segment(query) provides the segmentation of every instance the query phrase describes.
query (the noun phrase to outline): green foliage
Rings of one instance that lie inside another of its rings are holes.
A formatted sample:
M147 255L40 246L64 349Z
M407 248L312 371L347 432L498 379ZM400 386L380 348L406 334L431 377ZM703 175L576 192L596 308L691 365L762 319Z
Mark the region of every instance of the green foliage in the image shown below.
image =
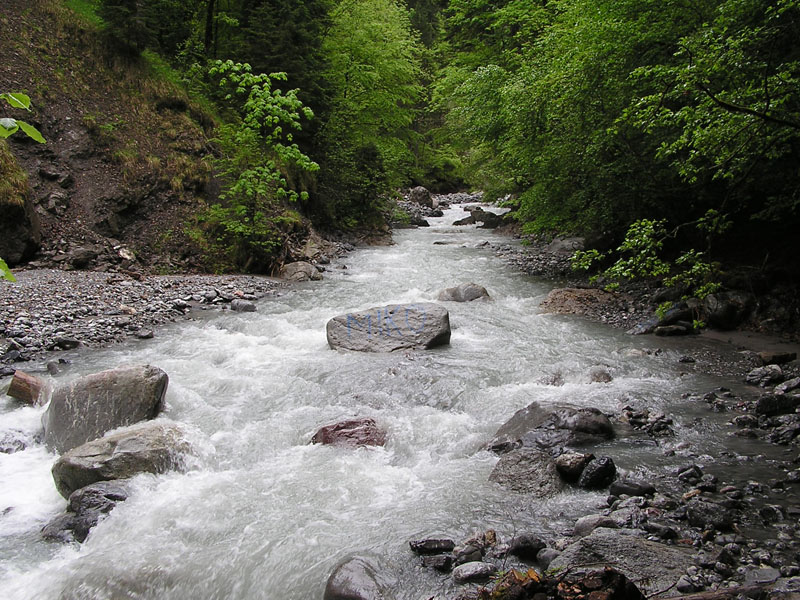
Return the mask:
M288 204L308 200L308 194L292 183L291 176L317 170L318 166L293 143L293 132L299 130L301 117L309 119L313 116L297 97L295 90L285 92L273 88L273 82L285 80L284 74L254 74L250 65L225 61L213 61L208 72L209 78L216 83L216 96L235 111L238 123L221 126L218 141L222 156L215 163L226 185L220 197L224 202L213 204L199 220L211 246L224 250L234 265L245 270L267 271L280 259L286 238L302 224L297 212L286 209Z
M9 117L0 118L0 139L4 139L9 137L20 130L30 138L40 143L45 143L45 140L41 134L33 125L21 120ZM13 108L18 109L31 110L31 102L29 97L22 93L0 93L0 100L3 100Z
M320 192L328 203L324 210L335 223L350 218L362 223L379 218L380 196L407 180L412 164L412 134L410 129L415 115L415 104L421 96L419 50L410 22L408 9L393 0L355 0L339 3L331 13L331 25L321 47L327 59L325 81L331 97L327 118L320 131L320 144L323 154Z
M579 250L574 252L571 258L571 266L573 270L580 270L587 271L598 261L605 257L596 249L590 249L585 251Z
M665 239L676 235L680 227L667 234L664 221L641 219L631 224L622 243L616 250L617 260L601 274L612 281L605 289L617 289L619 281L641 278L663 278L663 284L668 287L676 287L686 290L685 298L692 297L703 298L720 290L721 284L716 281L719 265L708 261L706 257L707 253L692 248L685 250L672 262L662 257ZM709 249L714 236L724 233L729 224L724 216L710 210L705 216L693 224L699 230L706 233ZM576 251L571 259L572 269L587 271L608 256L594 249ZM664 313L671 307L671 303L663 303L656 312ZM595 275L591 280L596 281L601 275Z
M0 257L0 277L4 279L12 282L16 282L16 279L5 261Z
M669 265L660 258L665 233L664 228L664 222L645 219L641 219L631 224L623 242L616 251L623 255L605 273L613 279L633 279L639 277L659 277L665 275L669 272Z
M0 185L0 206L16 204L20 190L24 185L24 173L16 174L5 164L8 152L4 141L0 150L0 168L3 176ZM0 139L5 139L20 130L29 137L40 143L45 143L45 139L35 127L23 121L10 118L0 118ZM13 108L18 109L30 110L31 104L30 98L22 93L17 92L13 93L0 93L0 100L3 100ZM11 282L17 281L6 262L0 256L0 277Z
M81 17L86 21L96 27L100 27L104 24L102 19L98 16L98 9L100 0L66 0L65 5L75 13Z

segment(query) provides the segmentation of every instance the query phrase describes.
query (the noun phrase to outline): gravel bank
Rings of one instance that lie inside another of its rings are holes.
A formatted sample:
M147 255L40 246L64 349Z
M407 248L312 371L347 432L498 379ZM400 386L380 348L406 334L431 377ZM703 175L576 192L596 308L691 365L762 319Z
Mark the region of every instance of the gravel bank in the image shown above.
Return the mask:
M567 239L547 243L527 240L525 245L516 245L505 243L493 244L494 252L511 266L528 275L552 281L562 288L595 288L589 284L588 276L582 272L576 272L571 267L570 258L575 248L573 240ZM621 283L620 291L608 295L608 302L587 303L580 307L580 312L568 312L619 328L629 329L635 325L653 316L655 306L652 299L656 289L653 285L643 281Z
M132 277L116 273L103 273L87 271L64 271L44 269L18 272L16 284L0 280L0 372L7 375L14 371L7 365L42 358L47 351L68 349L80 346L97 347L120 341L132 336L153 337L153 327L187 318L194 310L229 309L234 299L253 300L278 294L287 284L271 278L252 276L223 276L201 275Z

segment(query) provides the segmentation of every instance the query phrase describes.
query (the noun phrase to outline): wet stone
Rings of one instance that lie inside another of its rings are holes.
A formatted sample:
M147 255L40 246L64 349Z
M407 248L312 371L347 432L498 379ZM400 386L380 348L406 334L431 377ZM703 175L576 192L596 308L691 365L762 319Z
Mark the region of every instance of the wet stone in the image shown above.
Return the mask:
M524 560L535 560L537 556L546 546L545 542L536 536L527 534L523 534L513 538L509 545L508 554L516 556Z
M454 554L454 563L457 565L461 565L466 563L482 561L483 556L483 552L478 546L469 544L463 547L455 549Z
M453 570L453 578L455 582L461 584L473 582L484 582L491 578L498 570L496 566L492 564L475 561L466 563L460 565Z
M422 562L425 567L433 569L440 572L447 573L452 570L454 562L454 557L449 554L440 554L436 555L422 556Z
M613 461L610 457L604 456L591 461L582 472L577 484L580 487L586 489L597 489L607 486L612 482L616 475L616 467Z
M427 539L410 541L409 544L412 551L418 554L424 555L427 554L440 554L450 552L455 548L455 544L453 540L449 539L431 538Z

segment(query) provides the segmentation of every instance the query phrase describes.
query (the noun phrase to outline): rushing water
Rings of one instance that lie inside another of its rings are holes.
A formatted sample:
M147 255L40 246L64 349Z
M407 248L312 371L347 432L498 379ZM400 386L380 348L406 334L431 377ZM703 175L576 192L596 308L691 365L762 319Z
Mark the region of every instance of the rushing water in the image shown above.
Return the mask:
M188 426L199 456L189 472L138 476L133 495L96 528L82 546L42 542L39 528L66 507L53 485L49 469L56 457L36 443L23 452L0 456L0 596L11 599L95 598L303 600L321 598L326 578L337 563L352 554L373 555L398 581L396 598L418 600L447 590L447 577L423 570L408 550L407 541L430 533L463 538L490 527L507 536L526 529L552 538L569 528L576 517L603 503L604 494L570 490L545 503L506 493L487 479L498 458L483 448L496 429L518 409L532 402L593 406L614 414L626 401L672 412L683 391L714 385L698 375L679 377L675 368L682 351L678 344L658 354L642 352L666 341L635 337L584 320L543 314L537 308L551 286L517 274L479 244L492 233L447 225L464 214L457 206L427 229L396 232L394 246L359 250L346 258L347 270L332 266L323 282L303 284L276 299L263 299L256 313L209 313L205 319L164 329L156 339L76 355L71 377L123 364L153 363L170 373L165 416ZM368 354L340 352L327 348L325 322L337 314L390 303L434 301L440 289L472 281L486 286L494 300L448 305L453 329L451 345L429 351ZM361 415L375 418L389 432L386 447L350 449L309 445L310 436L322 425ZM613 456L621 468L649 476L676 463L659 448L632 433L600 450ZM708 433L721 426L703 408L681 409L677 418L678 439L714 455L723 447ZM35 436L42 411L3 400L0 433L13 428ZM611 384L590 384L588 373L594 365L605 365L615 378ZM563 376L564 386L547 385L555 374Z

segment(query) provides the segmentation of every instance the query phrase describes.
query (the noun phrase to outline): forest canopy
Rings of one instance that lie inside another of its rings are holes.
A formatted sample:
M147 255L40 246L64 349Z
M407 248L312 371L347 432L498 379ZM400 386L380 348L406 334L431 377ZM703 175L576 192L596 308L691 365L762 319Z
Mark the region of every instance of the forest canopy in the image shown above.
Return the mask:
M662 223L674 249L697 248L732 261L787 264L798 248L794 233L800 200L800 2L796 0L408 0L97 0L98 12L120 53L157 52L183 74L188 86L214 100L225 117L247 128L247 112L219 90L210 74L215 60L247 66L255 76L270 76L271 93L298 102L287 119L294 131L279 143L298 152L287 160L267 141L236 164L246 172L265 159L277 175L272 186L261 186L262 204L289 199L319 223L343 229L380 223L386 199L401 186L420 184L439 190L468 186L485 190L491 198L505 198L525 232L535 234L583 234L604 250L620 243L631 225L645 219ZM228 182L228 209L236 205L235 177ZM717 218L715 229L694 226Z

